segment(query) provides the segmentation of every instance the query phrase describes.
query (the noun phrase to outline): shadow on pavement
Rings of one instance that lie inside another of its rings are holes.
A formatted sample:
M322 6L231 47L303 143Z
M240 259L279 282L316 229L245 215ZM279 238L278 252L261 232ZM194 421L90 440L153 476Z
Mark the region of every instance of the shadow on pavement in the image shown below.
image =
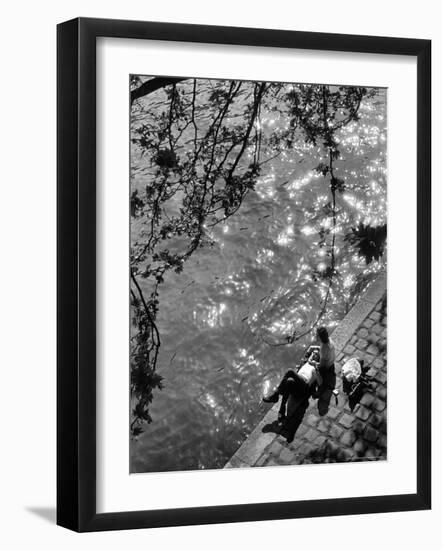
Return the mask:
M263 433L267 433L271 432L280 435L286 439L288 443L293 442L296 432L301 424L307 409L309 405L308 400L304 400L301 402L290 403L290 399L289 401L287 411L288 411L288 415L285 421L280 425L277 420L264 426L262 430Z

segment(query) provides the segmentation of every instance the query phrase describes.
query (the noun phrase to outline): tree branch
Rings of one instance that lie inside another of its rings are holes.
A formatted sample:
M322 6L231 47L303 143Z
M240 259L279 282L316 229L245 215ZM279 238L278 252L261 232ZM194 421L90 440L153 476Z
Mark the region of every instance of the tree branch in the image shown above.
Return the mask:
M155 77L147 81L137 88L131 91L131 104L136 100L157 90L172 84L176 84L187 79L182 77Z

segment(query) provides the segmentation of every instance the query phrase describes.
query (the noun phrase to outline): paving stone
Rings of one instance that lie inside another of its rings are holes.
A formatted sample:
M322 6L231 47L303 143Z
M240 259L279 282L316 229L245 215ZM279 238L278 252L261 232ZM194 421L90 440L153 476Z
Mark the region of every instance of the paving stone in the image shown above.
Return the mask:
M277 440L275 440L269 447L267 451L270 455L275 456L275 457L279 455L283 448L283 445Z
M365 458L362 460L369 460L373 462L375 461L384 460L386 459L387 454L385 450L378 449L378 448L373 447L367 449L365 454Z
M356 420L353 424L352 428L355 434L359 435L363 434L364 430L365 430L366 424L365 422L361 422L360 420Z
M368 329L372 327L374 323L374 321L372 319L368 318L367 317L363 323L363 326Z
M317 427L317 429L323 433L328 433L330 429L331 425L331 424L330 420L323 418L319 423Z
M385 409L386 405L385 401L379 398L375 400L373 404L373 407L376 411L381 412Z
M304 436L308 430L309 428L308 424L302 423L298 428L295 435L296 438L300 438Z
M327 454L335 456L339 450L339 444L332 440L328 439L326 444L327 448Z
M386 449L387 447L387 439L386 435L382 434L380 434L378 439L377 442L377 446L382 449Z
M311 414L307 417L306 422L306 424L312 427L316 427L319 421L319 417L315 414Z
M374 361L376 358L376 356L370 353L364 352L363 358L365 366L370 366L370 368L372 368L371 366ZM374 369L376 372L377 374L378 370L376 369Z
M337 425L333 425L330 429L329 433L329 437L332 438L339 439L344 430L343 428Z
M366 421L369 417L371 413L369 409L368 409L362 405L360 405L356 413L356 417L360 419L361 420Z
M366 339L369 335L369 333L367 329L363 327L364 328L360 328L357 333L360 338L362 338Z
M288 463L283 461L280 457L277 457L274 459L276 463L280 466L285 466L289 465Z
M370 423L374 428L378 429L381 427L384 422L384 417L382 414L378 414L374 413L370 418Z
M368 348L366 349L366 353L369 354L373 355L375 357L379 354L379 350L377 346L374 344L370 344Z
M386 401L387 397L387 390L385 387L379 386L376 391L376 393L378 397L379 398L385 401Z
M372 328L373 331L376 335L378 337L380 336L383 330L383 326L380 324L375 324Z
M378 322L381 320L381 314L379 312L375 311L373 311L369 316L369 318L373 320L373 321L377 323Z
M356 350L356 348L351 344L347 344L347 345L344 349L344 353L349 354L347 355L352 355Z
M370 407L374 401L375 400L375 396L372 395L374 394L368 393L364 393L364 394L360 400L360 403L365 406L368 407Z
M377 358L373 363L373 365L372 366L378 369L380 369L384 367L384 362L381 358Z
M380 370L373 365L374 361L370 361L366 358L364 356L364 365L368 370L366 371L366 375L370 378L375 378L379 371Z
M371 447L368 447L365 452L365 455L364 455L366 459L376 459L379 455L379 453L375 451L377 450Z
M328 409L327 415L330 419L335 420L341 413L341 412L338 408L334 407L332 407Z
M341 438L340 441L343 445L351 447L355 441L356 440L356 436L352 430L344 432L344 433Z
M346 462L350 461L353 455L353 451L351 451L348 449L340 449L337 454L337 460L340 462Z
M371 366L367 373L366 373L369 378L375 378L377 376L378 372L378 370L372 367Z
M314 447L311 442L307 442L305 443L299 447L297 451L299 456L304 456L302 457L309 455L314 449Z
M339 422L346 428L350 428L353 423L354 419L354 417L349 415L350 414L344 414L341 418Z
M366 442L362 439L361 438L357 439L353 445L353 449L354 451L359 457L364 456L367 446Z
M294 455L294 453L288 448L284 448L281 452L278 458L278 460L284 462L285 464L289 464L293 463Z
M289 443L287 441L286 447L290 448L291 451L294 452L298 450L299 448L303 443L303 439L300 437L298 437L298 433L297 431L295 439Z
M363 339L358 339L355 345L358 350L363 351L367 346L367 341Z
M369 426L367 426L366 431L365 429L364 436L365 440L370 442L373 443L378 439L378 435L379 435L378 431Z
M314 443L318 448L322 446L327 440L326 436L320 435L315 439Z
M317 437L318 433L315 429L311 428L306 432L305 437L305 439L308 441L312 441Z

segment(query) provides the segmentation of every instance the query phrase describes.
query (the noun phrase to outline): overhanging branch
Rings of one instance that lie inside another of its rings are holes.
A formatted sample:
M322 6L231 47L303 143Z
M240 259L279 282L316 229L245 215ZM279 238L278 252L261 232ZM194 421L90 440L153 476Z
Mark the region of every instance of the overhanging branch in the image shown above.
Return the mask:
M131 91L131 104L136 100L157 90L172 84L176 84L187 79L182 77L155 77L145 82L137 88Z

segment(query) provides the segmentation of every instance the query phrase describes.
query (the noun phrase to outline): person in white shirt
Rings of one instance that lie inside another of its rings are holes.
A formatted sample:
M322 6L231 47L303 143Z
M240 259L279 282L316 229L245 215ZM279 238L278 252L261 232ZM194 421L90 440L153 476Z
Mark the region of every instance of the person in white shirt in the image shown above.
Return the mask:
M280 422L284 420L286 416L286 404L290 396L307 400L316 389L316 387L322 385L322 378L319 372L319 354L317 350L313 349L302 366L296 372L292 370L287 371L277 388L270 396L263 397L263 401L269 403L277 403L281 395L281 401L278 418Z

